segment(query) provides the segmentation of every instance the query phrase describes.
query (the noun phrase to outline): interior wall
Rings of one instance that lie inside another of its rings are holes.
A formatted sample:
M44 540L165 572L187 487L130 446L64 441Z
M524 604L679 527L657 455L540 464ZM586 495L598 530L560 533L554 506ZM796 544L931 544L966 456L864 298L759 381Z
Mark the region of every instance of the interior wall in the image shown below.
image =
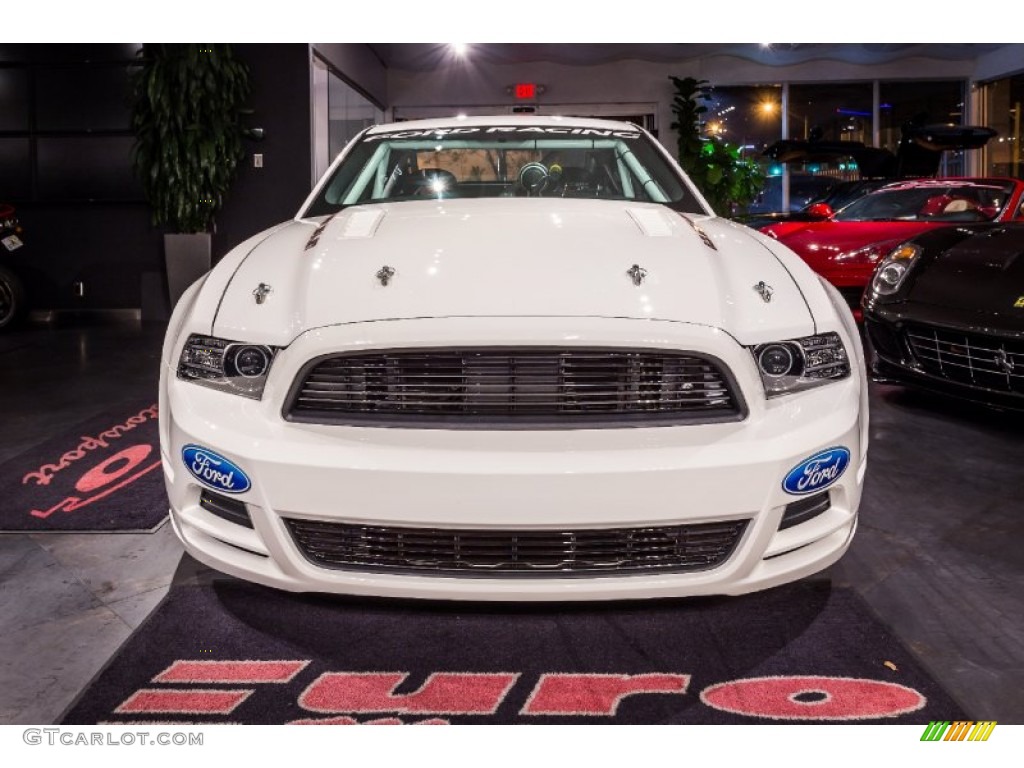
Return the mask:
M316 54L329 63L331 67L350 83L382 108L388 106L389 100L387 68L368 44L358 43L313 43L312 47Z
M978 57L972 75L973 80L982 81L991 80L1019 73L1024 71L1024 44L1008 44L996 50Z
M3 257L28 279L35 309L106 309L142 307L142 274L164 272L162 230L152 227L150 211L132 171L131 98L129 74L141 44L0 44L0 202L13 203L24 228L25 247ZM250 68L254 115L247 121L266 130L266 141L247 143L248 155L218 220L213 252L215 258L254 233L293 215L311 188L310 105L310 50L307 44L265 45L236 45L236 53ZM255 170L251 158L256 151L264 154L264 168ZM85 295L77 296L76 283L83 283Z
M217 219L217 233L214 239L214 256L216 260L237 244L263 229L293 217L312 188L311 89L311 50L307 44L242 44L235 46L236 53L249 66L251 87L250 105L255 113L246 120L251 126L264 128L265 138L261 141L250 141L246 143L247 157L240 167L238 176ZM254 167L253 155L262 154L263 168Z
M132 143L129 75L139 44L79 45L62 44L0 45L0 202L12 203L24 228L24 248L4 256L26 280L37 307L82 309L140 307L140 273L160 268L160 238L149 225L149 214L140 185L132 175L130 151ZM85 294L79 297L74 284L81 283Z

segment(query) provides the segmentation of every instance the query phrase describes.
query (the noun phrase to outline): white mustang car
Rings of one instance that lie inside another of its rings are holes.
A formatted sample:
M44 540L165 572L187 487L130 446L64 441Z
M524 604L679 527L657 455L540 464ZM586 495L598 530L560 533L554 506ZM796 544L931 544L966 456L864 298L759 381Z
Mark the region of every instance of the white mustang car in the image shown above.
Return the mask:
M173 314L163 353L160 402L162 456L174 528L191 555L220 571L284 590L471 600L590 600L743 593L788 582L825 568L845 553L856 527L867 449L867 412L863 357L854 321L842 298L781 244L716 216L674 161L650 135L629 123L532 116L421 121L372 127L351 142L293 219L242 243L184 295Z

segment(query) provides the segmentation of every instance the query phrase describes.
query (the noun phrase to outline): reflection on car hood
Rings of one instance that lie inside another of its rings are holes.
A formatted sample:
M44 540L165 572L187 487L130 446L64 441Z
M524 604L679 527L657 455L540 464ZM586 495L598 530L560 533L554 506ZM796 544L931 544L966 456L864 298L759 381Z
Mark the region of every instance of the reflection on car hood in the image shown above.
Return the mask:
M927 222L904 221L892 222L839 222L830 220L815 222L788 222L765 227L762 231L774 237L801 256L814 270L822 269L862 248L878 243L894 243L901 242L940 225Z
M1024 327L1024 307L1018 306L1024 299L1024 227L1011 225L1000 227L983 227L972 231L964 229L960 240L921 265L921 269L912 272L912 283L908 298L915 302L1006 318L1001 324L1010 327Z
M212 331L219 336L284 344L308 329L336 324L409 318L457 316L594 316L669 320L718 327L750 343L771 338L795 337L813 332L813 321L804 298L790 273L748 229L721 219L682 216L662 206L612 201L515 199L455 200L355 206L327 219L291 222L261 242L240 265L225 291ZM273 288L265 302L257 306L252 292L261 282ZM762 280L773 288L773 299L766 303L753 287ZM647 272L638 286L629 273L634 264ZM384 286L382 270L394 272Z

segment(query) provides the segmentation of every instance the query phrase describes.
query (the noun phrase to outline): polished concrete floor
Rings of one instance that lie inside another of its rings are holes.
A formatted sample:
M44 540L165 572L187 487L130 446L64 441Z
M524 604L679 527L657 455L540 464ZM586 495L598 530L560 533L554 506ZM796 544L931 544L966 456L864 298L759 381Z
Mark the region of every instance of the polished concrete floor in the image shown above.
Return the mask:
M858 534L847 557L820 577L857 590L876 613L974 718L1024 724L1024 435L1024 418L873 384L870 463ZM53 723L161 599L174 579L209 579L211 574L183 554L168 525L151 534L0 534L0 723ZM162 328L125 326L35 327L0 336L0 463L123 400L134 400L155 393Z

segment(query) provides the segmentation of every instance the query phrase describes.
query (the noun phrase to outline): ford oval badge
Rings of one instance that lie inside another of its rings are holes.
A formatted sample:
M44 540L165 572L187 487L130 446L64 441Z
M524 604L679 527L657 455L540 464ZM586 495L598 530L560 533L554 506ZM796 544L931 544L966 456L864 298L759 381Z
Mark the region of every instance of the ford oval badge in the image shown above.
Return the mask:
M785 491L793 495L804 495L823 490L833 484L842 476L850 462L850 451L844 447L834 447L818 453L806 459L793 468L786 476L782 484Z
M183 462L194 477L205 485L218 491L235 494L243 493L251 488L251 482L245 472L231 461L211 450L194 445L186 445L182 450Z

